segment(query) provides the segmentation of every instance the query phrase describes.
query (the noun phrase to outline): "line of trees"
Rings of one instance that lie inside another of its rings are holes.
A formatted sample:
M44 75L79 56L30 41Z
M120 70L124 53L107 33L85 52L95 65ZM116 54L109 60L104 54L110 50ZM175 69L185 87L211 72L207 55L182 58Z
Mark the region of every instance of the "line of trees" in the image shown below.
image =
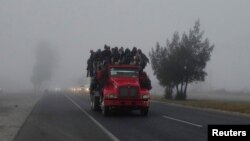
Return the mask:
M187 96L187 87L189 83L196 81L204 81L207 74L205 71L206 64L210 59L211 53L215 45L211 45L208 38L203 39L204 31L200 31L200 22L201 21L197 20L193 28L189 30L189 34L183 33L181 37L177 31L173 35L172 40L167 39L167 43L165 47L161 46L158 42L155 48L153 48L149 54L151 60L152 68L156 77L159 81L161 85L165 87L165 98L173 98L173 89L176 88L176 95L175 99L181 100L185 100Z

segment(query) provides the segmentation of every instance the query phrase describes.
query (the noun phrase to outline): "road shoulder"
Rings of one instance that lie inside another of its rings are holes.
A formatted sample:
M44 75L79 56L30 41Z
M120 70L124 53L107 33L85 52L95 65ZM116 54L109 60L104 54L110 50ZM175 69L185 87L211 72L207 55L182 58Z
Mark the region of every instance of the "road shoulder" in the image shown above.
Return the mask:
M23 124L28 116L31 112L34 106L40 98L42 96L29 93L19 93L17 94L1 94L0 97L0 140L3 141L12 141Z
M246 113L243 113L235 111L230 111L219 109L209 108L196 106L188 105L184 105L179 103L175 103L159 100L155 99L151 101L153 102L160 103L169 105L174 106L186 108L193 109L208 111L213 112L223 113L233 115L241 116L250 117L250 114Z

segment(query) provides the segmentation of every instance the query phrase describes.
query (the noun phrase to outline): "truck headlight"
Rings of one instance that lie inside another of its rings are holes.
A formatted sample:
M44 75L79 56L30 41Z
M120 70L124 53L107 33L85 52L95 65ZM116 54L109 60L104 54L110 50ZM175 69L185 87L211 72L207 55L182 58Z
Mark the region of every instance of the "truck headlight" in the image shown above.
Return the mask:
M148 95L144 95L143 94L142 99L149 99L151 97Z
M109 99L114 99L118 98L116 94L110 94L106 97Z

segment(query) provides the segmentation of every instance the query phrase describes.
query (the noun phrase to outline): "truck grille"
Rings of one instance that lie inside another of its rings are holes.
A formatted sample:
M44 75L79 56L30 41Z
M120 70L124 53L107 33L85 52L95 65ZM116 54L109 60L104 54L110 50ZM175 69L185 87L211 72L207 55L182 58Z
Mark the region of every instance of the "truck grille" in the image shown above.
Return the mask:
M136 99L138 96L138 88L136 87L126 86L122 86L124 87L120 87L119 92L119 98L125 98Z

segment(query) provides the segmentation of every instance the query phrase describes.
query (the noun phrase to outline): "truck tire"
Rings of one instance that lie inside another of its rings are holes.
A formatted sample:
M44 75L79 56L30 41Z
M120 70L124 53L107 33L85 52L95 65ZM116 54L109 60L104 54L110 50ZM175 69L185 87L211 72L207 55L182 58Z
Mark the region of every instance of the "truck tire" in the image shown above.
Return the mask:
M99 104L100 99L99 101L100 98L96 96L91 96L91 109L94 111L99 111L100 109L100 102Z
M110 112L110 110L108 106L104 106L102 110L102 114L105 116L108 116Z
M140 111L141 116L147 116L148 114L148 112L149 108L141 108Z

